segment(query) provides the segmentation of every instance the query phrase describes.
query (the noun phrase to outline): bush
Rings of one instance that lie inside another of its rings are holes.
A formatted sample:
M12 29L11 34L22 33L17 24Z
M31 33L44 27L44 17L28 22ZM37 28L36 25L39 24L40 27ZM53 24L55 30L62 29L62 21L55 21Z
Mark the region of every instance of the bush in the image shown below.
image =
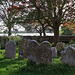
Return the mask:
M21 37L19 36L9 36L9 40L13 40L16 44L17 46L18 44L18 43L21 39Z
M69 30L69 28L65 28L65 26L61 27L62 31L62 35L73 35L73 30Z
M75 44L75 41L71 40L70 42L69 40L69 44Z
M74 40L70 40L68 44L66 42L66 47L67 47L71 44L75 44L75 41Z

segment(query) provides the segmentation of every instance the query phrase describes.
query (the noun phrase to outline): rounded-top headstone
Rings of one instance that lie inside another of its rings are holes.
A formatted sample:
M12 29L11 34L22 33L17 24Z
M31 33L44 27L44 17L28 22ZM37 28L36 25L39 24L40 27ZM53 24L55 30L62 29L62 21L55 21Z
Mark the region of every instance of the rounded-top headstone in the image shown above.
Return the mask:
M23 40L19 41L19 57L27 58L28 56L28 49L30 41L31 40L25 39L21 39Z
M35 62L36 60L36 49L39 45L37 41L35 40L31 40L29 44L28 54L29 53L28 59Z
M70 66L74 66L75 68L75 44L71 44L71 45L67 47L64 51L61 52L62 63L67 64Z
M42 43L37 49L36 56L37 54L37 62L36 63L38 64L43 63L49 65L53 64L52 63L52 55L51 46L49 42L47 41L46 41L42 42Z
M16 43L15 43L12 41L8 41L5 46L5 57L11 58L15 58L16 52Z

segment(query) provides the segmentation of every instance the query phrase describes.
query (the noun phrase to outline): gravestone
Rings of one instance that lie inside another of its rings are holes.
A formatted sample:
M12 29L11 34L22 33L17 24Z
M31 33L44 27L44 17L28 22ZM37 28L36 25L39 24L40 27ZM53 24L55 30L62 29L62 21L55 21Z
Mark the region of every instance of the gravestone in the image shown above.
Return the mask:
M5 57L10 58L15 58L16 52L16 43L15 43L12 41L8 41L5 46Z
M53 47L51 47L52 53L52 58L57 58L57 49Z
M65 50L61 52L62 63L67 64L70 66L74 66L75 68L75 44L71 44L70 46L65 49Z
M52 52L50 44L48 41L45 41L39 46L38 42L35 40L24 40L24 39L20 41L19 44L19 57L28 58L29 62L31 60L32 61L36 63L36 64L40 64L41 63L49 65L52 64Z
M23 40L19 41L19 57L27 58L28 56L28 49L30 40L26 39L21 39Z
M37 41L35 40L31 40L29 44L28 52L29 56L28 54L28 60L30 60L36 62L37 58L36 57L36 49L39 45Z
M37 61L36 59L36 64L40 64L41 63L49 65L53 64L52 63L52 52L50 44L48 41L44 41L44 43L43 41L41 45L37 47L36 53Z

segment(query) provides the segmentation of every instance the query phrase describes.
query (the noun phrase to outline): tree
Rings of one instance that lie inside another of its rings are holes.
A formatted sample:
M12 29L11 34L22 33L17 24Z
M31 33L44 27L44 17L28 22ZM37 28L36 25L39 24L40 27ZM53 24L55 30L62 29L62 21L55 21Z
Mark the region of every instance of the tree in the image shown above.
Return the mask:
M33 7L31 2L27 0L22 1L22 0L16 0L16 1L20 1L25 4L25 3L28 3L29 5L28 8L30 11L29 11L30 13L27 16L25 16L27 18L24 20L25 26L28 22L31 25L33 22L35 25L36 23L40 25L36 25L35 28L40 33L40 37L42 35L42 31L44 36L46 36L45 31L48 26L48 24L47 23L45 23L45 20L43 18L40 19L40 18L38 18L38 15L37 15L38 11L36 11L35 7ZM37 28L40 27L39 30ZM36 11L35 13L34 11ZM47 17L45 17L47 19ZM27 27L28 28L28 26ZM24 11L23 11L24 12ZM40 12L39 13L40 13ZM38 18L38 19L37 18ZM30 27L30 26L29 26Z
M63 26L61 27L62 31L62 35L73 35L73 30L68 30L70 29L65 27L67 26Z
M13 11L10 11L14 13L10 13L9 10L9 9L13 4L14 3L10 4L11 3L7 0L0 0L0 9L1 13L0 11L0 17L4 23L4 26L7 27L8 27L8 36L12 35L11 34L11 29L13 26L15 22L15 18L14 15L16 12L15 13L13 9Z
M27 21L31 23L31 22L35 21L33 22L38 21L41 25L43 30L44 36L46 36L45 33L45 28L48 26L52 27L54 31L54 43L56 44L59 40L59 26L64 23L65 20L66 22L71 19L75 16L74 7L74 3L75 1L73 0L30 0L28 1L29 5L29 8L31 11L26 18L25 23ZM31 9L34 8L33 10Z
M0 0L0 10L2 11L0 12L0 18L1 18L1 20L4 22L4 26L8 28L8 36L10 36L11 35L11 28L14 27L15 24L23 24L23 22L25 20L25 16L22 13L21 11L25 11L23 10L26 7L23 5L23 3L20 4L20 1L9 1L9 0ZM22 15L23 15L23 16ZM23 16L24 16L24 17ZM2 26L3 26L3 25Z
M75 21L73 21L74 19L73 20L71 19L70 21L66 22L64 22L63 26L64 26L66 30L67 28L69 32L70 31L71 34L75 34Z
M53 28L54 32L54 43L56 44L59 40L59 27L62 23L63 25L64 20L66 20L66 21L72 18L73 16L74 18L74 13L73 15L74 11L74 0L31 0L29 1L33 4L32 7L35 7L35 11L31 13L34 13L31 15L35 15L33 16L34 18L32 19L37 19L42 26L44 31L45 26L44 28L45 23L47 23L49 27L50 26ZM40 18L41 19L45 20L43 21L45 22L41 22ZM71 11L71 15L70 13Z

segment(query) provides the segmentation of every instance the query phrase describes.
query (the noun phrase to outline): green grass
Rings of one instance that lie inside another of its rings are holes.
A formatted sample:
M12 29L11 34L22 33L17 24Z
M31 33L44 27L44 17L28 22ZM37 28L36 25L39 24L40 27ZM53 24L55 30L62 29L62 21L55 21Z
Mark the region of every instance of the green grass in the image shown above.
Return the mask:
M51 66L48 66L43 64L37 65L33 62L30 61L29 63L27 60L28 59L18 58L18 47L16 53L16 58L14 59L5 58L4 56L5 50L0 50L0 75L75 75L75 67L71 67L67 65L62 64L61 59L61 57L60 57L53 59L53 62Z

